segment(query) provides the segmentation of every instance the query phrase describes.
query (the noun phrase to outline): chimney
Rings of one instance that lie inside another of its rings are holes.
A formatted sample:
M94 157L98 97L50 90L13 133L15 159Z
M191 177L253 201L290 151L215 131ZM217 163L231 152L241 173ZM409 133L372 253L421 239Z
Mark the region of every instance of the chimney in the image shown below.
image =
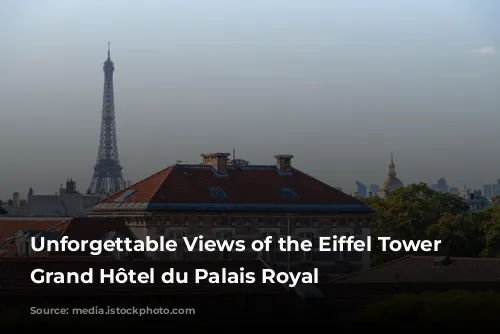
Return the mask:
M213 166L217 173L222 174L226 174L227 170L228 161L229 153L210 153L206 154L200 154L203 158L203 163L201 163L205 165L209 165Z
M76 182L71 179L68 179L66 183L66 193L74 193L76 189Z
M281 171L290 171L291 169L291 160L293 157L293 155L275 155L276 160L276 164L277 168Z

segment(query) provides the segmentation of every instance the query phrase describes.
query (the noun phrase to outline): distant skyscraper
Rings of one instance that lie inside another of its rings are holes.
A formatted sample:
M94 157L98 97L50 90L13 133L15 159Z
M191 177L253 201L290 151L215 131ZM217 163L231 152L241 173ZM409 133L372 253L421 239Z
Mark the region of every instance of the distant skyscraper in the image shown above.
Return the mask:
M492 192L491 196L493 197L498 196L500 195L500 179L498 179L496 184L493 184L492 187Z
M103 68L105 77L103 99L101 127L100 139L97 159L92 180L88 192L94 194L112 194L124 188L125 184L122 174L122 168L119 161L116 133L115 116L114 100L113 79L114 65L110 58L110 51L108 42L108 57Z
M438 181L437 186L438 184L438 190L442 192L448 192L449 188L449 187L445 179L444 178L440 178Z
M357 186L357 190L356 195L364 198L367 197L367 189L366 185L358 181L356 181Z
M375 184L370 184L370 188L369 193L370 196L374 196L378 193L380 189L379 185Z
M484 185L483 186L483 195L488 198L492 197L492 185L490 184L486 184Z
M447 193L449 192L449 186L444 178L440 178L437 183L430 186L431 189L437 191Z

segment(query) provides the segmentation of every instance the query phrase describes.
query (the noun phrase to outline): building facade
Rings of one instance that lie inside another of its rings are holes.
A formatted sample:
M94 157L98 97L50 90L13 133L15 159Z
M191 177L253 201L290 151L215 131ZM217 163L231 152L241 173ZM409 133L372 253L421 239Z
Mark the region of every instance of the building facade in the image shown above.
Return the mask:
M478 212L483 210L487 208L491 205L491 203L488 198L483 195L481 191L482 190L474 190L465 188L460 195L464 200L470 207L470 211L474 212Z
M18 192L13 194L12 204L4 207L8 214L14 216L60 216L64 217L83 216L87 215L89 210L103 199L102 195L84 194L77 191L76 186L76 182L71 179L68 179L65 187L61 184L58 192L54 194L35 194L32 188L29 189L26 201L21 200Z
M228 240L233 239L244 239L248 245L255 240L261 240L267 236L273 236L273 240L290 235L294 239L309 239L313 244L313 252L296 251L280 252L276 241L268 252L256 253L248 247L245 252L189 252L183 247L178 247L177 252L159 252L147 254L151 259L200 260L238 260L251 259L259 256L275 267L297 271L304 271L315 266L325 274L345 273L370 267L370 252L318 252L318 237L349 236L365 240L370 233L370 223L373 215L372 210L356 199L292 167L291 162L293 155L276 155L276 165L259 166L248 164L228 164L228 153L202 154L203 160L201 165L175 164L137 183L106 199L95 207L90 216L122 216L137 238L144 240L148 237L157 239L161 237L177 240L181 246L183 236L190 240L201 235L206 239Z

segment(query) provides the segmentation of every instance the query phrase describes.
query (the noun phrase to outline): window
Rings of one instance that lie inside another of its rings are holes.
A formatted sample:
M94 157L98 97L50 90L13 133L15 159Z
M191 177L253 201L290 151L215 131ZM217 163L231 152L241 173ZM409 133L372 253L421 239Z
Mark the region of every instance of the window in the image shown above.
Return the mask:
M351 252L349 252L349 261L354 262L359 261L357 262L362 261L363 256L363 252L355 251L353 248ZM355 241L359 240L363 240L363 238L356 238Z
M122 202L135 193L136 191L132 189L129 189L125 191L119 196L113 201L115 202Z
M220 188L209 188L210 196L215 199L227 199L228 197L227 193L222 189Z
M229 251L225 249L222 252L222 259L225 260L230 260L231 258L231 251Z
M299 199L299 197L295 191L293 189L289 188L281 188L280 191L283 197L287 199Z
M223 231L225 232L217 232L216 234L216 238L222 240L227 240L231 239L231 232L227 231Z
M177 232L172 232L172 240L175 240L177 244L176 251L170 253L170 259L175 260L181 260L183 259L184 251L184 242L183 238L186 234L183 232L175 231Z
M277 233L273 232L264 232L262 235L264 241L268 236L272 236L272 242L269 247L269 251L268 252L264 251L262 253L265 257L267 261L271 261L272 262L276 260L277 238Z
M349 259L349 252L347 248L348 248L346 243L345 245L344 243L343 247L342 256L342 260L344 261L348 261ZM348 239L350 235L349 231L348 233L347 231L344 235L346 239Z
M230 240L231 238L231 232L227 231L223 231L225 232L217 232L216 234L216 238L219 240ZM224 260L230 260L231 258L231 252L225 249L221 252L222 258Z
M309 240L311 243L312 245L313 241L313 233L311 232L303 232L298 235L302 242L302 240ZM312 261L312 255L313 251L311 248L311 251L303 252L304 256L304 261Z

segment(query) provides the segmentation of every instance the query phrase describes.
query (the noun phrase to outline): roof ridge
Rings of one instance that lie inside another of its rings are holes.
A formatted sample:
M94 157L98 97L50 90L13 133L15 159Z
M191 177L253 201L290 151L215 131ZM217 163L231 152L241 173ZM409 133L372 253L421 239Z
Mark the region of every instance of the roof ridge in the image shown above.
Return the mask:
M330 283L334 283L355 276L366 273L367 272L394 264L394 263L409 259L413 257L414 256L408 255L401 257L394 260L389 261L373 267L359 271L356 272L336 279L331 280Z

